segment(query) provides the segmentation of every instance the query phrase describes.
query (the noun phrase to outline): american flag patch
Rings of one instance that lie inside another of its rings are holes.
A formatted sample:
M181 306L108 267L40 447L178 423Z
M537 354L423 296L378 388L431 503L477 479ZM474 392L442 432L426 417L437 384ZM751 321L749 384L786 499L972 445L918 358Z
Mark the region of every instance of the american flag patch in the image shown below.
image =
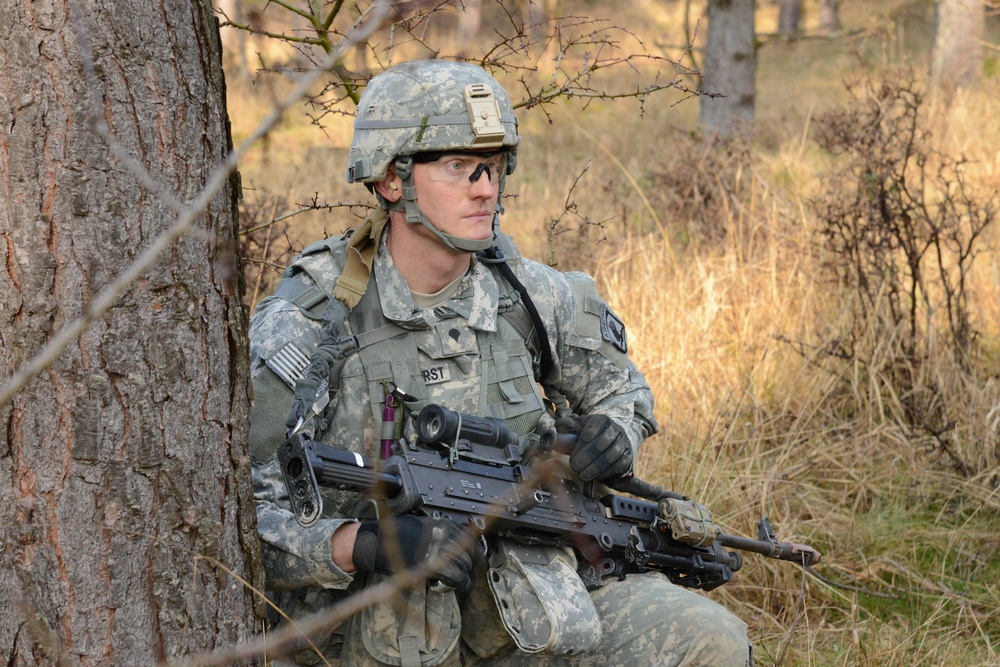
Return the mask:
M309 365L309 358L295 342L289 342L264 362L281 380L294 390L296 384L304 375Z

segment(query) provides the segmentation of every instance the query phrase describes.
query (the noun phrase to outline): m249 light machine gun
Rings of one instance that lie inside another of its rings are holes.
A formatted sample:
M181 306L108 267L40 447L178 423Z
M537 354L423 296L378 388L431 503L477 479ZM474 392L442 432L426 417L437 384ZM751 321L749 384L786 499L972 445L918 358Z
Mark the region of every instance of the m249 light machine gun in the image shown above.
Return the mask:
M820 553L807 545L779 542L766 516L758 524L758 539L725 534L713 523L709 509L685 497L630 477L612 488L644 498L610 494L595 498L593 483L581 486L545 473L543 465L532 465L539 451L571 451L575 436L551 433L544 435L535 451L521 451L519 439L502 420L461 414L430 404L415 417L419 441L396 440L388 457L376 463L358 454L325 445L302 435L293 435L277 449L295 517L304 526L312 525L322 514L321 486L376 494L393 514L413 513L447 518L487 536L498 535L520 543L575 547L582 556L580 573L587 586L598 585L603 575L659 570L676 584L708 591L726 583L742 567L743 558L735 549L810 566L820 561Z

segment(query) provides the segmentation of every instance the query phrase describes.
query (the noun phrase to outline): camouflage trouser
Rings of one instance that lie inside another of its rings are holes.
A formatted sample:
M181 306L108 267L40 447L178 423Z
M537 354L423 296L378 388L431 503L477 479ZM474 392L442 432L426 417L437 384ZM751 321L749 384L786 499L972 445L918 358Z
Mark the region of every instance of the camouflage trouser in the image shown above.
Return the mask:
M601 620L603 638L598 648L586 654L568 657L547 657L514 652L498 658L482 659L472 654L467 645L443 663L443 667L636 667L640 666L675 667L747 667L753 664L745 623L723 607L696 592L672 584L660 574L653 572L628 576L623 581L613 580L590 593ZM383 664L370 657L350 627L346 634L342 666L347 667L379 667ZM462 619L463 637L486 629L483 623L494 623L494 619L479 619L465 614Z

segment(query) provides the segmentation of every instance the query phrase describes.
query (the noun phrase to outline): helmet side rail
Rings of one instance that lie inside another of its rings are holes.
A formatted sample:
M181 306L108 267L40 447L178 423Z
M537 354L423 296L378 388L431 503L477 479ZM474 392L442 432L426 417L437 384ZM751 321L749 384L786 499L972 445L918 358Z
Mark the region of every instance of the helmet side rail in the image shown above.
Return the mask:
M418 441L396 440L388 457L378 461L295 434L277 448L293 514L302 526L311 526L323 515L322 487L360 492L380 501L392 514L417 514L447 518L479 535L505 537L526 545L572 546L582 555L580 573L587 586L598 586L602 577L657 569L678 585L709 591L728 582L743 565L743 557L731 548L810 567L820 561L820 554L808 545L778 541L766 516L758 524L758 539L723 533L714 523L707 507L632 477L614 485L614 489L646 498L607 493L598 497L596 484L581 484L559 477L550 452L571 452L575 436L551 433L542 438L540 448L523 447L502 420L459 414L436 405L428 405L417 416Z

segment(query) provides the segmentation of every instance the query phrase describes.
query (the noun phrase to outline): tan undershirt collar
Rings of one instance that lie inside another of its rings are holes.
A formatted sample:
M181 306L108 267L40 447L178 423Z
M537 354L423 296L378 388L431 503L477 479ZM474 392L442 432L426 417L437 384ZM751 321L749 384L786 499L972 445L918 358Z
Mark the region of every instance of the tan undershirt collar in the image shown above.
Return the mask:
M412 297L416 306L421 309L427 309L432 308L446 301L452 297L458 292L460 284L465 275L463 274L437 292L432 294L425 294L416 292L411 290Z

